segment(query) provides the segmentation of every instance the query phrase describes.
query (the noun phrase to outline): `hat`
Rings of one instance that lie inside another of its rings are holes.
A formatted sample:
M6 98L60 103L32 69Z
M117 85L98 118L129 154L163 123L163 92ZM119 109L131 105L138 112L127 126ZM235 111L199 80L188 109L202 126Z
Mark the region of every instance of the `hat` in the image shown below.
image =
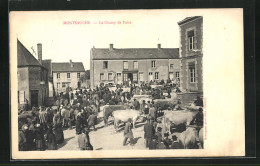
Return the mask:
M166 137L169 136L169 133L164 133L165 138Z
M160 127L158 127L157 130L160 131L163 129Z
M128 118L128 122L131 122L131 118Z
M40 127L40 124L36 124L36 127Z

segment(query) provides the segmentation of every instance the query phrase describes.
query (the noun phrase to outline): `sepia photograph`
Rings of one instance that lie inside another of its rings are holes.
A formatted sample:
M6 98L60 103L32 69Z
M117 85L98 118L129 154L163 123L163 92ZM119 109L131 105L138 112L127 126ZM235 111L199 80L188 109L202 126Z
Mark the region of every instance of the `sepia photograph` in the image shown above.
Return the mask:
M10 13L10 57L11 99L12 107L11 111L12 155L13 159L48 159L71 158L170 157L215 156L243 156L245 153L243 77L243 9L163 9L158 10L76 11L20 11ZM236 49L231 51L232 47Z

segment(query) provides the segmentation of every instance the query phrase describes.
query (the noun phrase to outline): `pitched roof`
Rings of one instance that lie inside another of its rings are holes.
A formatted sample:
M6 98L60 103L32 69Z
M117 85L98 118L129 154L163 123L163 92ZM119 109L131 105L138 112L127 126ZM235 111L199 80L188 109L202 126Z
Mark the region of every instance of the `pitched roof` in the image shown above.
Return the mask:
M70 63L52 63L52 71L55 72L85 72L85 70L82 62L70 62L74 65L72 67Z
M179 58L179 49L177 48L144 48L116 49L111 50L107 49L99 48L93 48L91 49L92 55L92 59L95 60L122 60L141 59L175 59Z
M181 21L178 22L178 25L180 25L193 20L201 17L202 19L202 16L195 16L191 17L187 17Z
M25 47L17 38L17 51L18 61L17 63L18 67L29 66L42 66L39 62Z

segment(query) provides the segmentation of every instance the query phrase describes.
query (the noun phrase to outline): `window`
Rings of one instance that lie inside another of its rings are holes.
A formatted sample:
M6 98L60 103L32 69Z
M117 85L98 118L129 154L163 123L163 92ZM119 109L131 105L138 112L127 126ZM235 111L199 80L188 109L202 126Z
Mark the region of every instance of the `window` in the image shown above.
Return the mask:
M179 78L179 72L176 72L176 78Z
M60 73L57 73L57 79L61 78L60 77Z
M57 88L60 88L60 83L57 83Z
M123 69L128 69L128 63L129 62L125 61L123 63Z
M136 61L134 61L134 69L138 69L138 62Z
M188 31L188 38L189 46L188 44L189 50L193 50L194 48L194 30L190 31Z
M67 73L67 78L70 78L70 73Z
M117 81L121 81L121 73L117 73Z
M158 80L159 78L159 72L155 72L155 79Z
M140 81L144 81L143 78L143 73L139 73L139 79Z
M173 69L173 64L170 64L170 69Z
M195 83L196 79L195 78L195 63L193 62L194 63L189 63L189 69L190 77L190 81L191 83Z
M100 73L100 80L104 80L104 74L102 73Z
M133 81L136 82L138 81L137 74L138 73L133 73Z
M124 74L123 80L125 81L129 81L128 80L127 74Z
M113 80L112 75L112 73L108 73L108 80Z
M19 92L18 99L20 104L24 104L25 102L25 91L17 91Z
M62 88L66 87L66 83L64 82L62 82Z
M107 69L108 67L108 61L104 61L103 64L103 69Z
M152 61L151 66L152 64L152 68L155 68L155 61Z
M153 73L151 72L149 72L149 75L153 75Z
M80 73L77 73L77 78L80 78Z

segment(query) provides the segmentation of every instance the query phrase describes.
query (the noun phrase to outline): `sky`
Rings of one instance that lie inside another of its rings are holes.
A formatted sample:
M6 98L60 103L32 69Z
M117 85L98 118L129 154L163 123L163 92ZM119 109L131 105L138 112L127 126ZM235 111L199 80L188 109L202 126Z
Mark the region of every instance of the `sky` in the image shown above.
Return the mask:
M69 60L76 62L83 62L84 66L86 70L90 68L90 49L94 47L97 48L108 48L109 44L113 44L115 48L156 48L159 42L162 48L179 48L179 27L177 23L187 17L194 16L203 16L204 27L203 31L210 34L203 37L206 41L206 37L210 38L214 34L209 30L216 28L215 35L222 31L222 27L230 25L230 20L234 20L241 13L236 13L236 10L220 9L183 9L177 10L169 9L167 10L124 10L82 11L28 11L30 12L19 11L10 13L10 35L11 41L16 41L17 37L29 51L33 53L32 47L37 53L37 43L42 43L43 59L52 59L52 62L69 62ZM83 24L64 24L73 21L79 21ZM210 26L205 26L205 21L208 21ZM119 20L122 24L117 24ZM110 23L116 22L115 25ZM17 43L13 42L13 46ZM212 24L215 27L210 27ZM89 24L84 24L88 22L89 20ZM33 55L37 57L34 53Z
M176 10L167 10L163 11L157 10L129 10L126 11L71 11L63 12L21 12L11 13L11 22L12 34L21 41L28 50L33 54L33 48L37 53L37 43L41 43L43 51L43 59L52 59L53 62L68 62L70 59L75 62L83 62L85 69L89 69L90 51L91 48L108 48L109 44L113 44L115 48L155 48L159 42L162 48L179 48L179 28L177 23L187 17L192 15L192 13ZM69 21L82 21L81 24L63 24ZM122 24L117 24L119 20ZM86 24L88 20L90 24Z

